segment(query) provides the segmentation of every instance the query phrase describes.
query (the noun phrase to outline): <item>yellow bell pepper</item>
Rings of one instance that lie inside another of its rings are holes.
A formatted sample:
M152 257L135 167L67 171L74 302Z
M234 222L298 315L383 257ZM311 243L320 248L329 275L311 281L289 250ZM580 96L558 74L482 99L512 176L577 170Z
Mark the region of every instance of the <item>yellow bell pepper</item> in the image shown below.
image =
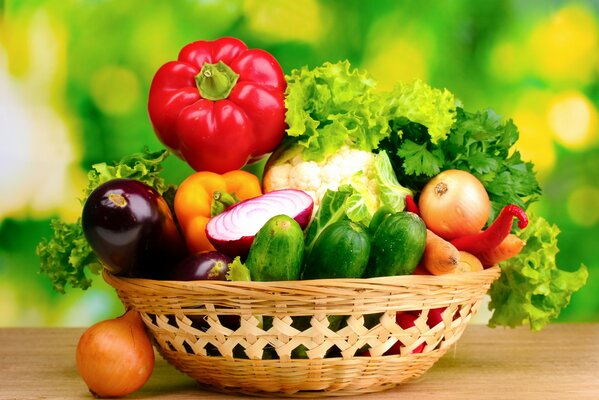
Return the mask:
M214 250L206 235L205 227L211 217L236 202L259 196L262 194L260 182L256 176L243 170L234 170L222 174L206 171L197 172L188 177L179 187L176 193L174 202L175 212L189 251L193 253Z

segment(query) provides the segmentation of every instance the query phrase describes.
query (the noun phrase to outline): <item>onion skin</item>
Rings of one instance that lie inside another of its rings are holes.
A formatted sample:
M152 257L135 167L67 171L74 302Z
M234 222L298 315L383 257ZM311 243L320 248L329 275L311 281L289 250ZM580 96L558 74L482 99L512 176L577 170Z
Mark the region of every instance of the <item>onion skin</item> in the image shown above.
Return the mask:
M449 240L464 236L479 233L486 224L491 210L491 204L486 190L480 181L473 175L468 172L460 170L446 170L437 175L426 184L419 197L419 205L420 215L429 229L444 239Z
M210 243L219 251L232 257L239 256L245 258L249 252L249 250L253 242L255 236L243 236L238 239L234 240L224 240L209 236L208 233Z
M136 311L130 310L120 317L99 322L88 328L80 338L76 352L76 360L77 370L93 395L98 398L112 398L125 396L138 390L148 381L154 368L155 358L152 344L145 330L140 316Z

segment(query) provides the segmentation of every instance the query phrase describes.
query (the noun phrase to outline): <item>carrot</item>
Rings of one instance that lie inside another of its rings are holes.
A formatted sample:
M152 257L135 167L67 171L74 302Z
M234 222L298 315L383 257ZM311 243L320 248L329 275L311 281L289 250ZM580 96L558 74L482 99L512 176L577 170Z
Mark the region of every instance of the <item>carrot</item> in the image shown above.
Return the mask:
M476 255L485 267L489 267L508 259L518 254L527 243L514 234L509 234L498 246Z
M474 272L481 271L484 269L482 264L480 260L475 256L469 253L464 251L459 251L460 259L457 267L455 271L457 273Z
M454 272L458 265L460 257L459 252L451 243L443 239L427 228L427 235L425 248L421 263L432 275L439 275Z

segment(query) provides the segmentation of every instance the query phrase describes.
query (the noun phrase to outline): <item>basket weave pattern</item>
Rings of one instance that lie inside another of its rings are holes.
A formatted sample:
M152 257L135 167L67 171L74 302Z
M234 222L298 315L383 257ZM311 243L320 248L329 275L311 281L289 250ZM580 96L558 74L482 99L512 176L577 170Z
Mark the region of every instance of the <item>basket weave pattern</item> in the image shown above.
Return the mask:
M406 380L418 377L431 367L461 335L470 319L476 312L491 283L499 276L500 268L494 267L481 272L439 276L404 276L364 279L337 279L278 282L234 282L212 281L181 282L120 278L104 273L105 281L114 287L125 306L139 311L161 354L169 362L201 383L217 390L259 395L276 394L298 397L310 397L364 393L388 389ZM421 311L411 328L403 329L395 322L398 311ZM432 327L427 322L429 309L444 308L441 322ZM399 342L400 355L384 355L388 350ZM411 351L425 343L421 353Z

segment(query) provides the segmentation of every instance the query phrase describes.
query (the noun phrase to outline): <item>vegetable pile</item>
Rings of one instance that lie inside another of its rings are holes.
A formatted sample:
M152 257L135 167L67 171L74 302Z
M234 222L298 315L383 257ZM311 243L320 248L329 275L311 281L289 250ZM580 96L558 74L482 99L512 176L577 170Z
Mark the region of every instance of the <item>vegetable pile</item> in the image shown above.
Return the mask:
M224 38L211 42L201 41L184 46L178 58L159 69L152 83L147 109L156 134L168 150L131 155L114 164L92 165L81 219L72 224L54 221L54 237L38 245L42 272L49 276L57 290L64 293L66 285L86 289L91 282L85 270L96 273L103 267L116 275L154 279L189 280L219 279L265 281L334 278L358 278L418 274L430 275L470 273L499 264L503 272L491 288L492 326L515 326L527 323L536 331L555 317L586 280L588 272L584 264L575 272L560 271L555 264L558 227L526 211L542 195L532 164L523 160L515 147L520 133L512 121L502 119L491 110L467 112L448 90L435 89L422 82L400 83L390 92L375 91L376 83L366 72L355 69L347 61L299 68L284 76L277 61L263 50L250 50L238 39ZM171 152L197 171L177 186L160 178L161 164ZM241 168L268 156L261 179ZM403 327L412 326L420 311L397 313L397 323ZM429 310L429 323L434 325L443 310Z

